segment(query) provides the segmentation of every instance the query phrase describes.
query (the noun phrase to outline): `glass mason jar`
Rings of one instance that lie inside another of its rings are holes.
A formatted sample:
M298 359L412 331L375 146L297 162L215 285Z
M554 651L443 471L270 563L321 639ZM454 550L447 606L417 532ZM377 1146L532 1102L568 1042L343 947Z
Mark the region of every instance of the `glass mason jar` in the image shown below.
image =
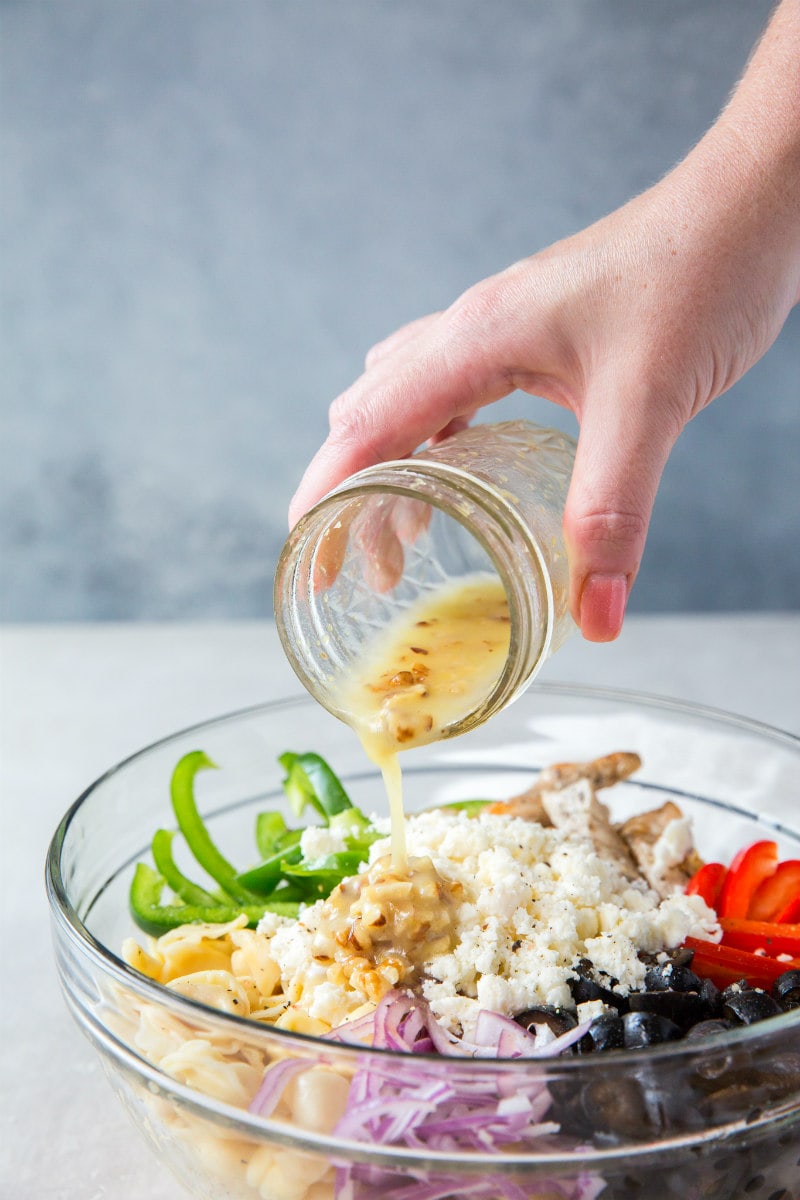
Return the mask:
M435 590L480 575L499 576L507 595L511 643L505 665L489 692L439 734L452 737L476 726L519 696L574 627L568 608L568 566L560 527L577 444L567 434L521 421L471 427L407 459L387 462L359 471L328 494L296 524L282 551L275 576L274 603L278 634L291 665L311 695L343 720L342 681L388 623Z

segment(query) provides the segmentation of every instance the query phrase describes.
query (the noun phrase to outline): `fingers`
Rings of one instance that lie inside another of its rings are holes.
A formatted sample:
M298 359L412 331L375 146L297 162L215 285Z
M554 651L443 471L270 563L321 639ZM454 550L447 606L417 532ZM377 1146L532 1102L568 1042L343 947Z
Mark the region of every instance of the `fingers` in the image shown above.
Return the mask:
M354 525L353 540L360 553L359 567L363 580L373 592L382 593L392 590L401 580L405 566L406 547L412 545L429 526L433 510L430 504L407 497L395 496L390 498L382 497L366 506Z
M676 431L657 401L638 396L629 404L620 395L598 398L597 394L588 397L583 408L578 448L564 516L564 531L570 566L570 601L572 614L586 639L600 642L614 640L621 630L628 597L640 564L655 496L667 457L675 441Z
M315 595L332 588L350 554L350 573L359 575L372 591L383 593L395 587L402 577L404 567L405 547L413 544L428 529L434 509L427 502L403 496L376 496L366 500L357 513L352 506L338 512L334 520L326 527L317 541L312 566L311 586Z
M401 327L384 339L372 346L365 356L365 365L367 369L374 366L381 360L405 347L422 333L429 331L442 314L437 312L414 320Z
M367 504L353 525L352 534L355 545L360 553L359 564L361 577L372 592L381 594L393 589L402 578L404 563L404 550L393 520L396 501L394 497L377 497Z
M350 523L348 519L338 518L327 527L320 538L314 558L312 572L312 589L315 594L325 591L331 586L340 573L346 554L350 530Z
M310 464L291 503L289 514L291 525L324 494L343 479L368 466L409 455L423 443L467 419L478 408L509 393L515 386L502 366L485 348L491 345L491 333L488 329L485 336L467 337L442 317L422 321L420 330L390 351L380 354L358 381L332 404L330 436Z
M441 430L431 437L430 444L434 445L468 428L475 413L473 412L453 419Z
M415 543L420 535L427 529L430 523L433 511L432 507L428 502L401 496L396 496L394 502L391 518L391 523L401 543L408 545Z

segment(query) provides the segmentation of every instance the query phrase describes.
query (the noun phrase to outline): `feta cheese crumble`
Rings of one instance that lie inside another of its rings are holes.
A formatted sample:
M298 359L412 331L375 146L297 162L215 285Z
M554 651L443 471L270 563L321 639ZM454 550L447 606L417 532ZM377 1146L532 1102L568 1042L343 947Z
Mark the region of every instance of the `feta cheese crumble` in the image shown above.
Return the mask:
M484 812L474 818L453 810L431 810L406 819L407 850L412 858L428 859L456 897L453 948L425 959L417 983L436 1016L450 1029L470 1034L482 1007L510 1016L540 1004L574 1008L569 985L577 961L584 958L616 981L615 989L624 994L643 985L646 968L638 952L655 953L678 946L688 936L718 941L720 934L716 916L700 897L677 892L662 900L642 879L630 880L615 862L601 856L589 839L519 817ZM357 975L343 981L314 952L324 901L305 909L298 922L267 919L258 928L270 941L270 955L279 966L285 993L292 1004L334 1027L373 997L359 987ZM389 842L380 840L370 848L370 865L389 854Z

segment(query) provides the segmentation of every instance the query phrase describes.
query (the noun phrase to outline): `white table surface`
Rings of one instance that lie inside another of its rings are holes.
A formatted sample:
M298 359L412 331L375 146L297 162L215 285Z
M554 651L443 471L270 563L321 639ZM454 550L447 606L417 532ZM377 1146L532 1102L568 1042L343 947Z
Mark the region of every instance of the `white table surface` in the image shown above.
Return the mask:
M9 626L0 631L0 877L2 881L4 1074L0 1110L0 1198L47 1200L178 1200L184 1194L152 1157L114 1098L91 1048L73 1025L60 996L52 956L42 872L48 841L63 812L85 786L112 764L157 738L200 720L301 690L283 657L272 624L242 622L216 624ZM800 734L800 615L630 617L617 644L596 647L573 638L544 669L541 679L631 688L717 706Z

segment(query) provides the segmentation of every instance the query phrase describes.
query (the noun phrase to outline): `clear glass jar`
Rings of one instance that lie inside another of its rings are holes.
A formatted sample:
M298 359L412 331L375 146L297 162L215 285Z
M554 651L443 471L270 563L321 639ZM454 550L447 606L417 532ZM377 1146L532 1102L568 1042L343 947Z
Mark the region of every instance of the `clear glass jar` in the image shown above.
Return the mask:
M277 628L286 656L308 691L331 712L346 720L341 701L341 681L368 649L372 640L407 608L437 588L486 573L500 576L509 603L510 647L504 668L489 694L441 733L450 737L474 727L519 696L574 627L568 608L568 569L561 524L576 448L575 440L562 432L521 421L471 427L411 457L370 467L347 479L312 508L293 529L281 553L275 577L274 603Z

